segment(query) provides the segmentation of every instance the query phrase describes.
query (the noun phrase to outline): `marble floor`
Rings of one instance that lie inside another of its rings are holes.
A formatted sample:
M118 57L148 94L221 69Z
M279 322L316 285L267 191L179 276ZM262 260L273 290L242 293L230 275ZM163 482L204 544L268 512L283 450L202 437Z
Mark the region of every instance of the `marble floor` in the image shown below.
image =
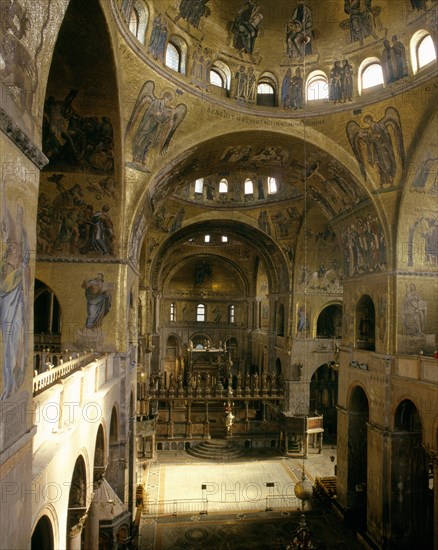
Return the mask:
M333 475L336 458L336 449L327 445L320 454L311 450L306 460L282 457L274 452L263 453L225 462L216 462L194 459L183 451L159 453L156 460L146 469L141 471L141 481L145 484L147 495L147 513L142 516L139 533L139 550L208 549L228 549L233 550L256 549L285 549L299 524L301 515L300 504L294 493L294 484L302 479L303 465L306 477L313 483L316 476ZM353 532L341 524L331 509L312 500L305 504L305 514L307 525L318 548L323 549L355 550L361 548Z

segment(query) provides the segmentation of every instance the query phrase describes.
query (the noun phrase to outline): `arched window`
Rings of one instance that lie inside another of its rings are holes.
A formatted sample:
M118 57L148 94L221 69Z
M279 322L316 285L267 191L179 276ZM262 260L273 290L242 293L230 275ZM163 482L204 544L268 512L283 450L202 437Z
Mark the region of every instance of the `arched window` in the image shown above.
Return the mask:
M219 183L219 193L227 193L228 191L228 183L226 179L221 179Z
M358 89L360 94L365 90L373 88L377 86L381 87L384 83L384 80L382 68L380 61L376 58L369 58L363 61L359 69Z
M136 0L133 4L131 12L128 14L126 14L128 22L129 30L141 43L145 44L145 34L148 21L149 17L149 12L145 4L140 0Z
M197 322L205 322L206 309L204 304L198 304L196 310L196 318Z
M223 77L219 71L215 68L210 69L210 83L221 88L225 88L225 82Z
M430 34L424 30L418 30L413 36L410 43L411 61L414 74L420 69L429 65L429 64L437 60L436 47Z
M165 65L173 70L182 74L186 74L187 46L184 40L178 36L172 36L169 40L166 48L166 52Z
M203 194L203 192L204 178L200 178L195 181L195 194Z
M131 33L137 36L138 27L139 23L139 15L135 7L134 7L130 15L129 25L129 29Z
M417 51L418 66L421 68L436 60L437 56L436 57L436 52L432 37L430 35L426 35L421 41L418 46Z
M263 81L258 83L257 90L257 104L264 106L276 106L276 91L274 86L271 82Z
M277 188L276 179L273 177L269 177L267 178L268 186L268 194L276 194L277 192Z
M175 322L176 320L176 307L174 302L173 301L170 305L170 320L171 322Z
M166 66L177 72L180 72L181 64L181 54L179 50L173 43L169 42L166 49L166 53L165 62Z
M217 60L213 62L210 72L210 83L217 86L230 90L231 76L231 72L229 68L225 63L220 60Z
M306 86L306 101L321 101L328 100L329 94L329 90L327 77L324 72L320 71L314 71L308 75Z
M244 184L244 193L245 195L249 195L253 194L253 183L251 179L250 178L246 178Z
M228 309L229 316L228 314L229 320L228 318L229 323L234 323L235 321L235 307L234 305L230 305Z

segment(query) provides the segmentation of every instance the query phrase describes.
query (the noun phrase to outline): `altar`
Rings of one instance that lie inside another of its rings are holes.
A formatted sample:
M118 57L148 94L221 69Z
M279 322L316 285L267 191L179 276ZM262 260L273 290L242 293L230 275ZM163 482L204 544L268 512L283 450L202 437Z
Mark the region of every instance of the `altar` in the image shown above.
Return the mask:
M208 381L210 386L215 386L218 380L224 384L232 375L232 371L233 363L229 354L225 346L211 347L207 341L205 344L197 344L196 346L188 345L187 369L186 378L199 378L203 381Z

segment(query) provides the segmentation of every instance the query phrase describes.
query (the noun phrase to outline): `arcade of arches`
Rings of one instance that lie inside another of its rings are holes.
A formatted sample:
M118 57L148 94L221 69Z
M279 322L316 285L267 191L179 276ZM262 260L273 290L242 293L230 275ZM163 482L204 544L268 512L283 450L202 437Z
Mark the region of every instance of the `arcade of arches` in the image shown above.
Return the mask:
M227 439L240 451L266 449L286 457L306 457L311 446L336 445L336 508L345 521L358 517L369 544L376 548L438 548L438 249L437 4L435 0L302 1L274 0L1 0L0 93L0 217L1 419L0 428L1 548L90 548L128 547L140 500L141 475L169 444L191 452L204 441Z

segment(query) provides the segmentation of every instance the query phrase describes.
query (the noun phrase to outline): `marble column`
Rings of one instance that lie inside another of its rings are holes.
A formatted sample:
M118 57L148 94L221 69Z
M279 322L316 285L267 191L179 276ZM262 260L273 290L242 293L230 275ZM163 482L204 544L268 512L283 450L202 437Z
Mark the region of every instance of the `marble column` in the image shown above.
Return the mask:
M69 510L67 523L68 527L67 536L67 550L81 550L81 538L82 530L87 516L86 512L81 516L78 512Z

